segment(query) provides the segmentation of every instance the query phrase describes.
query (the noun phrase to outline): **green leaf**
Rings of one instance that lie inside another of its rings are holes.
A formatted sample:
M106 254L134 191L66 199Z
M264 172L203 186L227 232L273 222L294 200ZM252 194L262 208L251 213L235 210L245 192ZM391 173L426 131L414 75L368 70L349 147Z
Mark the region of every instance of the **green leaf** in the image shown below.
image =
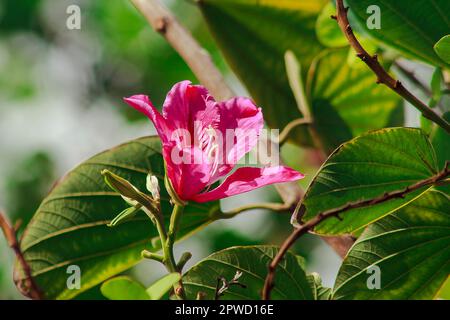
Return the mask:
M338 275L333 294L333 299L433 299L450 273L450 239L449 235L450 225L450 199L442 193L433 190L400 210L368 227L360 238L350 250L341 267ZM374 265L380 268L380 289L369 290L367 286L367 279L372 275L366 270Z
M284 53L290 50L299 58L305 77L311 63L323 47L316 38L315 27L317 17L327 1L323 0L312 1L308 0L267 0L263 1L255 0L201 0L199 4L206 21L225 57L233 70L246 86L256 103L263 108L265 118L269 126L273 128L284 128L287 123L302 116L296 107L296 103L293 94L290 90L284 62ZM300 127L290 136L297 142L307 145L311 144L309 133L305 127Z
M429 178L438 172L438 167L434 151L428 138L420 129L406 128L389 128L368 133L360 136L344 144L333 153L322 166L308 189L303 202L301 210L306 210L303 220L308 220L326 210L342 207L346 204L381 196L385 193L400 190L421 180ZM373 206L349 210L341 215L342 221L336 218L326 219L315 228L315 233L332 235L351 233L375 221L405 205L427 190L423 188L410 193L403 198L398 198Z
M442 38L435 44L434 49L436 53L442 60L448 64L450 64L450 35L447 35Z
M149 300L150 298L145 289L143 285L128 277L124 276L121 276L110 279L103 283L101 287L101 291L104 296L110 300Z
M267 273L267 267L278 251L278 248L273 246L250 246L246 247L233 247L214 253L191 268L183 277L183 282L188 298L195 299L196 295L200 291L206 294L206 299L213 299L218 281L219 277L224 277L227 281L232 280L238 270L243 273L238 281L246 286L246 289L239 286L231 286L220 299L226 300L233 299L256 300L261 298L261 293ZM277 268L275 280L276 285L272 291L271 299L299 299L310 300L314 298L312 291L303 268L303 262L301 258L291 253L287 253L284 259Z
M339 47L348 46L348 42L346 38L339 27L338 23L333 19L331 19L331 16L336 14L336 9L334 5L330 1L323 9L318 17L316 24L316 31L318 39L323 45L332 48Z
M311 99L311 105L315 126L325 150L330 153L338 146L354 137L370 130L381 129L391 123L391 118L397 113L403 110L402 101L396 94L387 88L376 84L376 77L363 62L359 61L351 65L347 64L348 50L344 48L324 52L314 62L308 81L307 90ZM401 121L393 125L402 125Z
M447 279L443 285L440 289L438 293L437 298L438 299L450 300L450 274L447 278Z
M173 285L181 279L181 277L180 273L171 273L167 275L166 275L157 281L149 287L146 291L151 300L159 300L171 289Z
M351 11L356 17L361 27L376 39L398 50L406 55L436 66L449 67L449 63L442 60L436 53L433 48L438 41L444 36L448 34L450 26L450 19L448 13L450 10L450 2L446 0L419 1L401 0L394 1L390 0L347 0ZM366 20L371 16L367 12L367 8L372 5L377 5L380 9L381 29L368 29Z
M144 249L158 251L159 247L153 248L150 241L157 236L156 229L146 215L142 212L113 228L106 227L116 215L128 207L127 203L107 186L100 172L107 169L128 180L140 190L145 190L147 173L151 172L158 177L161 187L161 204L163 213L167 220L172 210L167 193L162 184L164 168L159 137L145 137L124 144L99 154L84 162L67 174L43 201L24 233L20 246L38 284L47 299L69 299L113 276L133 266L141 260L140 252ZM210 222L209 216L219 209L219 202L213 202L206 204L189 203L184 212L179 235L185 237ZM69 276L66 272L69 265L78 265L81 270L81 288L77 290L69 290L65 284ZM17 269L18 281L24 277L21 270Z

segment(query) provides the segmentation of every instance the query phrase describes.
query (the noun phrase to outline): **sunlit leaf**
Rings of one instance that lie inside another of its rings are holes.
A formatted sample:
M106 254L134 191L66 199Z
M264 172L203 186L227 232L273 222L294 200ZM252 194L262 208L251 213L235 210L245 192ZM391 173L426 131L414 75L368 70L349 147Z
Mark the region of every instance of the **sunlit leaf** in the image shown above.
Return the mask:
M194 299L199 291L205 293L207 299L213 299L219 278L222 277L229 281L234 277L237 271L242 272L239 282L245 285L245 288L237 285L231 286L220 299L226 300L233 299L253 299L257 300L261 298L261 293L267 273L267 265L271 261L278 251L278 247L268 246L250 246L246 247L234 247L214 253L191 268L183 277L183 281L188 298ZM303 259L288 252L285 257L278 267L276 273L276 285L273 290L271 296L274 299L293 299L310 300L314 298L311 288L303 268Z
M124 276L120 276L111 279L103 283L101 287L101 291L104 296L111 300L150 300L150 297L147 293L143 285L128 277Z
M428 138L421 130L409 128L390 128L372 132L360 136L344 144L333 153L323 165L309 187L302 204L302 210L306 210L303 220L308 220L326 210L342 207L347 204L378 197L386 193L401 190L419 181L429 178L438 172L438 165L434 151ZM343 221L333 217L325 220L315 228L315 232L328 235L351 233L375 221L407 204L429 188L426 187L407 194L404 198L397 198L372 206L348 210L339 216Z
M317 17L327 1L323 0L312 1L308 0L251 0L247 1L237 0L201 0L199 4L206 21L232 69L243 82L258 105L262 107L267 122L272 128L282 129L289 122L301 116L292 93L289 87L284 61L285 52L291 50L300 60L304 78L312 62L323 48L316 37L315 28ZM310 145L311 142L306 128L300 128L291 135L296 142Z
M420 60L436 66L449 67L450 64L441 59L433 49L436 43L443 37L449 33L450 23L448 12L450 12L450 2L446 0L414 1L405 0L346 0L352 13L354 13L360 24L370 35L382 42L400 51L406 55ZM380 14L379 18L381 25L379 29L367 27L367 20L373 13L367 13L368 6L378 6Z
M450 273L450 199L440 192L432 191L411 203L405 207L369 226L351 249L344 261L338 275L333 294L333 299L433 299ZM373 285L375 280L369 278L374 272L367 273L368 268L373 266L379 267L379 289L375 288L370 289L367 284Z
M69 299L134 265L141 260L140 252L144 249L155 251L160 249L151 247L151 239L157 237L157 232L147 216L143 212L113 228L107 226L115 216L128 207L127 203L107 186L100 173L103 169L107 169L128 180L141 190L145 190L146 176L150 171L160 180L163 213L167 219L171 212L172 208L162 182L164 171L163 159L160 150L160 140L156 137L146 137L129 142L99 154L84 162L67 174L44 200L25 231L21 243L21 247L38 285L48 299ZM179 236L184 237L205 225L209 222L209 214L219 209L218 201L206 204L191 204L186 207L181 224ZM81 289L71 291L66 284L68 277L67 268L72 265L80 266L81 272ZM19 268L16 277L22 280L23 274Z

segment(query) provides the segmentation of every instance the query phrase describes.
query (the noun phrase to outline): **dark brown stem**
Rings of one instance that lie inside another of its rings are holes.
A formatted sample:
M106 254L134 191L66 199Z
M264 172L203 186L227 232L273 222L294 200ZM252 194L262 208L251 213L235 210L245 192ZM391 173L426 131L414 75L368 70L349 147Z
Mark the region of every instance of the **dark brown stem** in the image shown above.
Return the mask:
M326 219L333 217L341 219L339 215L347 210L375 205L396 198L404 198L407 194L420 189L424 187L438 184L444 181L449 175L449 163L447 162L444 169L440 172L429 178L418 182L403 189L398 191L388 192L376 198L349 203L341 207L328 210L320 213L299 227L294 230L284 242L277 254L268 266L268 273L265 280L262 295L262 300L269 300L271 291L274 286L274 280L276 268L287 252L297 240L300 237L322 222Z
M163 36L170 45L175 49L188 65L199 80L217 99L224 100L232 98L235 94L226 83L219 70L217 69L206 50L202 48L196 40L192 37L191 33L182 26L168 9L157 0L130 0L147 20L152 27ZM283 201L288 206L294 206L302 197L304 193L296 182L287 182L274 185ZM330 242L324 238L341 256L344 250L350 248L347 238L340 243L338 238ZM269 141L267 145L261 144L258 150L261 154L265 152L264 147L267 150L277 150L278 146L273 141Z
M347 15L348 8L345 7L343 0L336 0L337 10L337 14L336 19L342 31L345 35L350 45L356 51L356 55L377 75L377 83L384 84L417 108L422 114L426 118L437 124L449 133L450 133L450 124L432 109L415 96L407 89L404 86L401 82L395 79L390 75L388 73L379 62L377 55L370 55L362 46L354 34Z
M42 299L41 293L34 280L32 276L31 270L22 253L17 239L16 230L8 221L5 215L0 211L0 227L2 230L6 239L8 245L14 252L16 256L18 262L22 268L23 272L24 272L26 284L23 286L18 283L16 284L23 294L33 299Z

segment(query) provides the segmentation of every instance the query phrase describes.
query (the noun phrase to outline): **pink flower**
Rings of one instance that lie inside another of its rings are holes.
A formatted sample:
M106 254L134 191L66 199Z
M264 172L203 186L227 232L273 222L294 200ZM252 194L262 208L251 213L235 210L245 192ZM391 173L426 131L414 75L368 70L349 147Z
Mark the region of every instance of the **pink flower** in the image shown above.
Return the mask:
M258 137L263 127L263 118L261 110L250 99L239 97L223 102L216 102L204 87L191 84L188 80L175 84L168 94L164 103L162 116L155 108L147 96L143 95L137 95L124 99L129 105L148 116L155 126L163 145L163 156L166 163L167 175L173 187L179 198L185 201L207 202L220 199L249 191L270 184L298 180L305 176L285 166L262 167L241 167L230 174L237 162L257 144ZM226 179L215 189L209 190L214 183L227 175Z

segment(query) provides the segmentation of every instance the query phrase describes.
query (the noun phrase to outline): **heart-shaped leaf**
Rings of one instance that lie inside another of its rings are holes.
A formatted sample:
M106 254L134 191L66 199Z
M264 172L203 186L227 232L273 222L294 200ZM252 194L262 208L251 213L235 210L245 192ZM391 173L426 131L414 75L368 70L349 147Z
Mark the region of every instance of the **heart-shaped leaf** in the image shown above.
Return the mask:
M419 181L429 178L438 172L438 166L434 151L428 138L420 129L406 128L391 128L371 132L360 136L342 145L325 162L312 182L304 198L300 212L305 212L303 220L307 220L326 210L339 208L347 204L378 197L386 193L401 190ZM333 235L353 232L371 223L396 210L413 200L428 189L426 187L407 194L404 198L393 199L373 206L353 209L347 211L341 215L342 221L337 218L330 218L325 220L314 229L316 233Z
M155 137L147 137L135 140L99 154L86 161L71 171L64 177L44 200L26 229L20 244L25 258L31 268L33 276L47 299L69 299L113 276L131 267L141 260L140 252L144 249L155 251L160 250L151 246L151 239L157 237L157 233L149 218L142 212L113 228L107 226L115 216L128 207L127 203L107 186L100 172L107 169L126 179L142 191L146 191L146 175L151 172L158 177L161 188L161 204L163 213L167 220L172 210L163 182L164 168L159 138ZM189 203L184 212L179 233L180 237L186 236L210 222L210 213L219 210L219 202L205 204ZM67 285L67 280L76 274L67 273L68 267L74 265L79 267L81 274L79 290ZM23 273L19 267L16 271L16 280L23 283Z
M195 299L198 292L203 292L207 299L214 299L217 283L221 284L220 279L223 278L229 281L233 279L238 271L243 273L239 278L239 282L246 286L233 285L219 298L224 300L235 299L251 299L256 300L261 298L261 293L268 270L267 267L278 251L278 247L268 246L249 246L247 247L233 247L214 253L191 268L183 277L183 281L188 298ZM309 282L303 268L303 259L288 252L283 260L277 268L275 281L276 283L271 295L271 299L295 299L310 300L314 298Z
M443 37L449 33L450 25L450 20L449 16L450 8L450 2L446 0L414 1L406 0L347 0L351 11L364 29L375 38L407 55L433 65L440 66L449 68L450 64L441 59L433 49L436 43ZM367 20L369 17L380 20L380 28L367 28ZM376 6L380 9L366 13L370 6ZM371 16L379 13L379 16Z
M317 20L316 25L316 31L318 39L323 45L331 48L348 46L348 42L345 36L334 19L331 19L331 16L336 14L336 8L334 4L330 1L322 10Z
M290 89L284 62L284 55L286 51L291 51L300 59L304 78L312 61L323 48L316 37L315 30L316 18L327 1L323 0L312 1L308 0L267 0L263 1L255 0L244 1L240 0L201 0L199 4L207 23L226 58L233 70L243 82L258 105L262 107L268 125L274 128L280 129L293 120L301 117L293 95ZM291 136L297 142L310 145L310 140L308 132L305 127L300 127Z
M403 208L369 226L348 253L340 269L334 289L333 298L338 299L433 299L450 273L450 201L449 197L437 191L431 191ZM377 280L379 288L375 286ZM377 279L368 277L380 277Z

